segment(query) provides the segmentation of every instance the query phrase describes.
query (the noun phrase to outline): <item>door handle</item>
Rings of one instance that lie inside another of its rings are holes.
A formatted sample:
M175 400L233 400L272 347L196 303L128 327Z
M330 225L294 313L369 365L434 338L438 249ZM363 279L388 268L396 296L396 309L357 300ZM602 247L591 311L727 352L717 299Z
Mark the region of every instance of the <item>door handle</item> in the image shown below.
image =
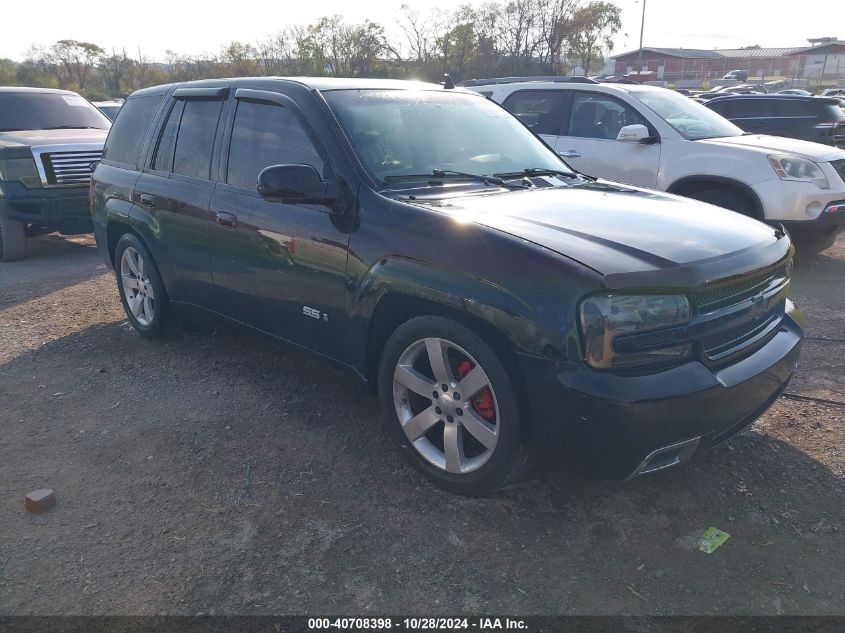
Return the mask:
M148 194L142 193L139 197L141 205L152 208L155 207L156 201L155 196Z
M220 225L225 228L233 229L237 227L238 224L237 217L233 214L226 212L216 212L216 222Z
M568 158L581 158L581 153L576 150L563 150L558 152L561 157Z

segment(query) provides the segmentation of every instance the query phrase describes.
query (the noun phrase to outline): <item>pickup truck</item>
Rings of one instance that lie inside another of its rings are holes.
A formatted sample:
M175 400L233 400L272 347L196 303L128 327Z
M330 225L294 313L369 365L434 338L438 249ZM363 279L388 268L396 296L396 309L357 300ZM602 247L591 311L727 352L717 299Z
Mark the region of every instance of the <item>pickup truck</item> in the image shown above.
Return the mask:
M103 145L110 127L110 121L86 99L71 91L38 88L0 87L0 262L22 259L26 253L26 237L56 231L68 235L92 232L92 224L88 206L88 185L93 171L101 157Z

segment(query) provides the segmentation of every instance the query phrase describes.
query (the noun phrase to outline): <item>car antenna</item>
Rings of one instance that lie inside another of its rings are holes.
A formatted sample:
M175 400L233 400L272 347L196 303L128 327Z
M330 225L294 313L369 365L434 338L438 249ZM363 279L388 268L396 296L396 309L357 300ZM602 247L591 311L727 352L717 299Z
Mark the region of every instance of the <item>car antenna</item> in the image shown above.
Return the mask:
M444 80L443 84L444 88L450 90L455 88L455 85L452 80L449 74L445 72L444 76Z

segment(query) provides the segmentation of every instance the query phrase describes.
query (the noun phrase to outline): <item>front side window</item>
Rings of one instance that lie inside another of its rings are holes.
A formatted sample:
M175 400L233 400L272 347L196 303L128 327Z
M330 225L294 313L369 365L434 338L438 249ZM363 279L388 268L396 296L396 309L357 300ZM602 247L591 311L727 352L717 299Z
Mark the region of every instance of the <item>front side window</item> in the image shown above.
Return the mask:
M647 107L688 140L739 136L744 133L741 129L723 117L703 105L684 96L669 90L656 89L645 91L631 91L631 95Z
M127 100L110 131L104 150L103 159L117 163L133 166L137 164L141 148L154 115L162 100L162 95L152 95L131 98Z
M528 127L538 134L553 135L559 134L562 113L562 104L565 94L561 91L519 91L509 96L505 101L503 105Z
M242 100L238 102L232 133L229 154L227 180L228 184L255 190L259 173L266 167L281 164L305 164L313 166L318 172L323 173L323 161L301 124L289 109L279 105Z
M574 92L570 118L568 135L574 137L615 140L622 128L628 125L638 124L647 125L646 120L628 105L608 95L585 92Z
M429 174L434 170L449 170L481 174L512 173L532 168L568 171L568 166L505 109L485 98L456 91L410 90L333 90L322 93L344 128L358 157L371 174L382 183L387 183L393 178Z
M216 99L190 99L185 102L175 146L173 161L173 173L198 178L209 179L212 153L219 118L223 101Z
M11 92L0 92L0 132L9 131L62 129L83 129L87 128L109 130L110 120L83 97L73 93Z

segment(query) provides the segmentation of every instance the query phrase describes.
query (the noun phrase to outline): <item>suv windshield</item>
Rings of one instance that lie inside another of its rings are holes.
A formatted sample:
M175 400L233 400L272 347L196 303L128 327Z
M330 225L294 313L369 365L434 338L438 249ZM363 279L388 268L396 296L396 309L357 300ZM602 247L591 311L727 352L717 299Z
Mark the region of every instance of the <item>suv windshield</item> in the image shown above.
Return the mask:
M27 92L0 92L0 132L5 131L84 128L109 129L110 121L91 104L79 95L74 94Z
M653 111L683 136L690 140L697 140L710 138L739 136L743 134L742 130L726 119L699 103L685 96L666 90L655 90L653 91L632 91L632 95Z
M421 181L436 171L466 172L483 175L520 173L527 169L573 173L564 163L513 116L501 107L482 97L452 91L370 90L339 90L323 92L325 98L345 129L359 158L372 175L382 183L397 181L396 176L408 176L400 180L409 181L412 175L419 175Z

